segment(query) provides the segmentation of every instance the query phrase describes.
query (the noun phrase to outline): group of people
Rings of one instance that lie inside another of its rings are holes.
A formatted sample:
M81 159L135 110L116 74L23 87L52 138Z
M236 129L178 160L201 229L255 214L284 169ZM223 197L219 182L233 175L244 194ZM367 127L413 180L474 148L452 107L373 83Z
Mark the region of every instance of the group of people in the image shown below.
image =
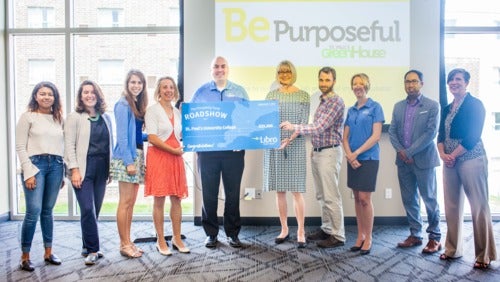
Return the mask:
M21 233L22 254L20 269L34 271L29 254L38 216L41 222L46 262L58 265L61 261L52 251L53 218L52 213L64 175L64 162L80 207L83 246L82 251L86 265L93 265L104 254L100 252L97 221L104 197L106 185L112 178L119 182L119 202L117 210L117 223L120 240L120 254L130 258L142 257L143 251L130 240L130 232L134 206L140 184L145 182L144 195L154 197L153 220L157 236L156 248L161 255L173 255L164 237L164 206L166 196L170 198L170 216L173 232L171 247L181 253L190 253L181 239L181 200L188 196L181 140L181 116L174 103L180 98L175 82L171 77L162 77L158 81L154 95L157 103L149 108L145 75L136 69L127 74L123 95L114 107L117 140L114 146L110 117L105 113L106 105L102 92L96 82L84 81L78 90L76 110L63 123L61 102L57 88L51 82L42 82L35 86L27 111L21 115L16 130L16 147L21 165L27 210ZM380 158L379 142L385 117L381 105L368 96L371 79L364 73L353 74L350 83L357 102L346 111L344 101L334 90L336 71L330 67L322 67L318 73L318 85L321 95L312 123L308 123L310 104L309 94L295 86L297 72L292 62L284 60L276 68L277 87L267 94L266 99L279 101L281 144L279 148L264 151L264 191L275 191L281 230L275 239L277 245L290 239L286 193L291 192L297 224L297 248L305 248L308 241L315 241L318 248L342 247L346 242L342 199L339 187L339 175L344 155L347 162L347 186L353 190L358 235L350 250L365 255L370 253L373 243L374 210L371 195L375 190ZM433 253L441 251L440 213L437 201L436 167L443 161L445 212L448 229L441 259L446 260L461 257L463 253L462 231L464 193L471 204L476 256L475 268L488 268L490 261L497 259L488 200L487 160L481 136L485 115L483 104L466 91L471 76L465 69L454 69L448 75L447 85L455 100L440 113L439 104L421 93L423 74L417 70L410 70L403 76L407 98L395 104L389 131L390 140L396 152L396 163L402 199L410 227L410 236L396 245L403 248L422 245L422 218L420 214L419 194L427 210L429 240L422 252ZM218 245L219 222L217 214L221 178L225 194L223 226L229 245L235 248L241 248L240 188L244 167L245 150L201 152L197 152L197 167L202 189L202 225L206 234L205 247L213 249ZM229 67L226 58L218 56L211 63L212 80L203 85L194 93L191 102L245 101L250 99L244 88L228 79ZM306 150L305 135L312 136L311 164L316 196L321 209L321 227L311 234L305 234ZM145 140L149 145L145 165L143 149Z
M470 203L474 237L475 257L474 269L487 269L491 261L496 259L496 248L493 234L491 215L488 201L487 158L481 138L485 117L485 109L481 101L466 91L470 81L470 73L461 67L449 71L447 78L448 89L454 100L441 111L438 103L422 95L420 90L424 84L422 72L410 69L404 76L404 83L408 98L395 104L389 134L391 142L397 153L396 162L402 199L410 228L410 236L397 246L404 248L422 245L422 219L420 213L419 194L425 206L428 222L428 242L422 252L433 253L441 250L440 213L437 197L437 189L435 168L440 165L439 157L443 163L443 183L444 201L447 230L443 253L438 257L442 260L449 260L461 257L463 253L463 243L462 234L464 193ZM437 151L435 141L437 135Z
M44 259L47 264L60 265L62 260L52 252L53 230L53 211L60 188L64 185L63 179L65 172L74 190L80 208L82 237L82 254L85 265L94 265L98 259L104 256L100 249L99 235L97 220L104 200L106 185L113 179L119 182L119 200L116 217L120 243L120 254L133 259L142 256L143 250L133 244L130 237L133 209L140 184L145 183L144 195L154 197L153 219L157 237L156 247L159 253L166 256L172 255L164 236L164 205L166 196L170 198L170 215L172 226L172 248L181 253L191 252L181 239L181 200L189 195L182 156L180 111L173 105L179 98L179 93L173 77L163 77L158 80L154 95L157 103L146 110L148 102L145 74L138 70L129 70L122 95L114 108L117 141L114 145L111 117L106 113L106 104L103 93L97 83L87 80L82 82L77 92L75 110L63 121L60 95L56 86L50 82L40 82L33 89L27 111L20 116L16 129L16 149L21 164L26 210L21 232L21 270L34 271L34 266L29 257L38 217L40 221L45 251ZM145 173L144 152L144 141L148 141L147 162L148 169Z
M358 234L355 244L349 250L359 251L361 255L369 254L372 246L372 234L374 215L371 194L375 189L380 153L378 142L380 138L384 121L384 116L381 105L367 96L370 86L369 77L363 73L355 74L351 79L351 88L356 98L356 104L348 109L347 115L344 122L345 105L343 100L334 90L336 79L336 70L330 67L322 67L318 73L318 86L321 93L319 105L315 112L313 122L308 125L309 105L309 94L291 87L297 75L292 63L286 61L279 64L277 71L278 79L282 87L268 95L266 99L279 99L281 126L284 136L280 150L266 152L266 160L270 158L271 166L265 168L271 172L263 174L268 183L267 190L277 190L278 207L282 229L275 242L280 244L289 238L286 222L286 205L284 191L291 191L294 195L294 201L298 227L297 236L298 248L306 247L304 228L304 201L302 195L305 191L305 178L306 174L305 161L305 140L299 136L310 135L312 144L311 161L313 179L317 197L321 210L321 227L307 236L307 240L316 241L316 245L321 248L330 248L343 246L346 242L342 201L339 187L339 176L344 153L349 164L347 173L348 177L347 186L353 190ZM296 98L297 103L294 109L293 96L302 98ZM289 94L285 89L293 89Z
M267 94L266 99L279 101L281 144L279 149L264 151L264 191L276 191L276 201L281 229L274 242L279 245L290 239L288 223L286 193L291 192L297 224L297 248L305 248L308 241L314 241L320 249L345 245L344 217L339 182L339 175L344 154L347 162L347 186L353 190L358 235L350 250L365 255L370 253L373 242L372 234L374 219L374 211L371 196L375 190L380 158L379 144L385 119L381 105L367 96L370 86L368 74L360 73L353 75L350 82L356 101L344 117L345 105L343 100L334 90L336 71L330 67L322 67L318 73L318 85L321 95L312 123L308 123L310 103L309 94L295 86L297 72L292 62L286 60L279 63L276 69L276 87ZM422 72L412 69L403 76L407 98L395 103L389 132L390 140L396 152L396 165L402 200L410 227L410 235L396 246L406 248L422 245L423 224L420 209L420 196L425 205L428 221L428 242L421 252L430 254L441 250L440 212L437 197L436 167L443 161L445 212L448 229L441 259L446 261L463 255L462 230L464 193L471 203L476 258L473 268L486 269L497 256L488 201L487 160L481 136L485 115L483 104L466 91L471 75L464 69L456 68L448 74L447 85L455 100L441 112L438 103L422 94L421 89L424 85ZM206 248L216 248L218 240L217 202L221 175L226 196L223 223L231 247L242 247L238 234L240 229L239 202L241 178L244 166L244 151L198 152L198 166L201 177L203 200L202 224L207 235ZM204 85L195 94L191 102L239 101L249 99L244 88L228 80L229 66L224 57L216 57L212 63L212 75L214 80ZM312 136L311 164L316 196L321 209L321 227L306 237L303 194L306 190L305 135Z

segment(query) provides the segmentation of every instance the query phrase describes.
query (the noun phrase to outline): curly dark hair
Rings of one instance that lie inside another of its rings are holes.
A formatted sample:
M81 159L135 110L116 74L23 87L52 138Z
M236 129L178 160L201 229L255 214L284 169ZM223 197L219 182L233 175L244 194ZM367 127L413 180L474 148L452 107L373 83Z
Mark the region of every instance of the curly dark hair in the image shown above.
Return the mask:
M95 94L97 102L96 101L95 109L99 114L103 114L106 110L107 106L101 89L97 83L93 81L89 80L84 80L81 84L78 90L76 100L77 98L76 104L75 111L79 113L87 112L86 108L82 100L83 87L87 85L89 85L93 87L93 93Z

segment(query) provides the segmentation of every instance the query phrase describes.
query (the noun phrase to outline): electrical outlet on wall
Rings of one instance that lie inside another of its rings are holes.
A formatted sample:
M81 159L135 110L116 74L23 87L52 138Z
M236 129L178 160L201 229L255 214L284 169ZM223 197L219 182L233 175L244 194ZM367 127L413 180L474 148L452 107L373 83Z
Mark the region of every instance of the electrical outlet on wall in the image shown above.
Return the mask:
M250 200L255 199L255 188L245 188L245 194L244 199L246 200Z
M386 188L385 191L385 199L391 199L392 197L392 188Z

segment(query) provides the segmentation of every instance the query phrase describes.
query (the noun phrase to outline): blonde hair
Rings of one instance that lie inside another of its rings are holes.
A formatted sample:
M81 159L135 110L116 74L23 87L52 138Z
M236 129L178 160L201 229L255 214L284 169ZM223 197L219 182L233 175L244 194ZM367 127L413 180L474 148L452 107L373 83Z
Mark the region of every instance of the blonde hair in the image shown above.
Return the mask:
M154 97L156 101L159 101L161 97L160 91L161 83L161 82L165 80L169 80L173 83L174 89L174 97L175 101L173 102L177 102L179 99L179 92L176 84L173 78L169 76L165 76L158 79L156 88L154 93Z
M284 60L279 63L276 69L276 81L279 82L279 72L283 69L290 70L292 75L291 85L292 83L293 85L296 81L297 77L297 73L295 67L292 62L288 61L289 60Z
M370 88L370 81L368 75L367 75L364 73L359 73L354 75L353 75L351 79L351 89L353 89L353 82L356 77L358 77L362 80L364 87L365 91L368 92Z

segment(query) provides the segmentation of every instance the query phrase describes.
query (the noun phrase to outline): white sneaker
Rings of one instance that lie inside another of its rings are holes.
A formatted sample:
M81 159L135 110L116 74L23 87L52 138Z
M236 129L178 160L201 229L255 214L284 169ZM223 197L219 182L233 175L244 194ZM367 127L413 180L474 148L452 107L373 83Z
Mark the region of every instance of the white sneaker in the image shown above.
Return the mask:
M99 257L98 253L89 253L87 257L85 259L85 265L94 265L98 259Z

